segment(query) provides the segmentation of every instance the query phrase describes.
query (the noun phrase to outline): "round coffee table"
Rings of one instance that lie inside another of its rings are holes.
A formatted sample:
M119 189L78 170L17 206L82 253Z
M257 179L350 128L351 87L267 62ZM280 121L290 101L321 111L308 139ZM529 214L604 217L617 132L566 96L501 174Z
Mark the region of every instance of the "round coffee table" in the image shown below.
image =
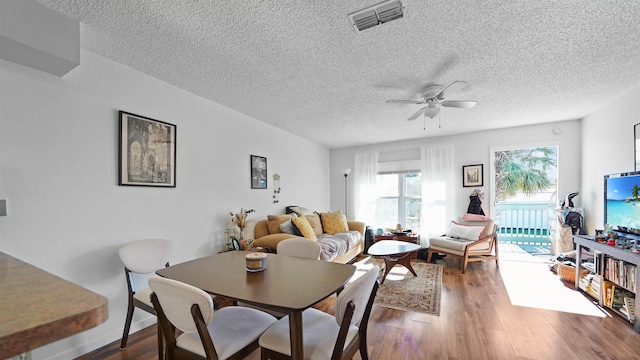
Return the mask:
M385 263L385 271L381 281L381 285L393 266L397 264L405 266L414 276L418 276L411 265L412 254L421 248L421 246L417 244L402 241L390 240L382 240L375 243L369 247L368 252L369 255L378 256L382 257Z

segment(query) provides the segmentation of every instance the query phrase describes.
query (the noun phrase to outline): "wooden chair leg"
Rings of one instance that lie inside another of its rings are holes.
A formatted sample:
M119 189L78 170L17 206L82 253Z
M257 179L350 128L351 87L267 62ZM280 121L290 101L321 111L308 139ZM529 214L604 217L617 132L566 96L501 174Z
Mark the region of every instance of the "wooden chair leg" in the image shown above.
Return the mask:
M158 347L158 358L159 360L163 360L165 359L164 338L162 331L162 329L159 320L157 323L157 327Z
M129 301L125 323L123 334L121 342L120 349L122 349L126 348L131 324L134 310L133 302Z
M366 331L363 336L361 336L360 340L359 349L361 357L362 360L367 360L369 359L368 356L367 344Z
M430 262L431 261L432 251L430 248L428 251L428 253L427 257L426 262Z
M463 260L462 269L462 273L463 275L466 271L468 263L468 257L465 256Z

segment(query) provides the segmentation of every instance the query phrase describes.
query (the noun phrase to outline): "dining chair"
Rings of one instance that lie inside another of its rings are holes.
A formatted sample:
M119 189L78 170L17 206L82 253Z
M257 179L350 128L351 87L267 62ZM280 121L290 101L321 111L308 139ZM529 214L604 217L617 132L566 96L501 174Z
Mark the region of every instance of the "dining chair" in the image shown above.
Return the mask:
M258 339L263 332L278 320L273 316L258 310L250 308L231 306L224 307L216 311L211 296L203 290L175 280L159 277L149 279L149 285L152 290L151 300L156 310L160 329L158 336L159 349L164 345L164 358L168 360L185 359L233 359L242 359L258 348Z
M498 242L497 231L498 227L494 220L478 221L465 221L463 218L456 221L452 221L446 234L430 238L430 245L427 256L427 262L430 262L433 254L441 254L450 255L461 259L461 274L465 273L469 262L474 262L491 260L495 260L497 268L499 267Z
M155 311L150 299L151 290L145 284L143 288L137 289L134 274L148 275L154 274L156 270L169 265L169 261L172 245L171 241L162 239L146 239L131 243L120 248L119 255L124 267L128 291L128 305L123 334L120 347L122 349L126 348L131 324L134 311L136 307L155 315Z
M277 246L277 253L281 255L291 256L303 258L314 259L319 259L321 251L320 245L315 241L304 238L293 238L280 241Z
M378 278L380 274L380 267L375 266L344 288L337 297L333 316L314 308L309 308L302 313L303 331L303 350L305 359L319 360L333 359L351 359L359 349L362 360L368 360L367 345L367 327L369 318L378 286ZM288 315L281 319L262 334L259 341L262 360L273 359L291 359L291 350L289 323Z
M318 260L320 255L321 247L317 242L304 238L292 238L280 241L277 246L277 254L287 256ZM278 318L283 318L286 314L272 309L268 309L238 301L234 303L239 306L251 307L268 313Z

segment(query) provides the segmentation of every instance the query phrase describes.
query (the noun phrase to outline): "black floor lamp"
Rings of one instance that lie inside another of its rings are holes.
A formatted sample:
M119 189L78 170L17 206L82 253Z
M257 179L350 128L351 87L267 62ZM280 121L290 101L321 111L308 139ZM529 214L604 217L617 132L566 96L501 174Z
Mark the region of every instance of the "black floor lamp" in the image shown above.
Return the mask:
M344 175L345 183L345 215L348 219L348 202L347 191L348 190L347 179L348 175L350 172L352 170L347 168L342 170Z

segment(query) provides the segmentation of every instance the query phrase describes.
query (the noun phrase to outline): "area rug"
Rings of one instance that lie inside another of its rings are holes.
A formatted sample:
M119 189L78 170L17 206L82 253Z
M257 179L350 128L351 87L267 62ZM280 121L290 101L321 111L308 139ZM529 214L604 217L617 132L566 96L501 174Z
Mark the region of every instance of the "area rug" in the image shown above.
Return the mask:
M387 276L384 283L379 288L374 303L385 307L409 311L414 311L440 316L440 307L443 267L440 265L421 262L412 262L412 266L416 272L418 276L414 276L403 265L395 265ZM357 278L359 272L362 273L377 265L384 270L384 261L379 258L367 257L353 264L357 267L356 274L353 278ZM381 279L383 272L381 272L380 279Z

